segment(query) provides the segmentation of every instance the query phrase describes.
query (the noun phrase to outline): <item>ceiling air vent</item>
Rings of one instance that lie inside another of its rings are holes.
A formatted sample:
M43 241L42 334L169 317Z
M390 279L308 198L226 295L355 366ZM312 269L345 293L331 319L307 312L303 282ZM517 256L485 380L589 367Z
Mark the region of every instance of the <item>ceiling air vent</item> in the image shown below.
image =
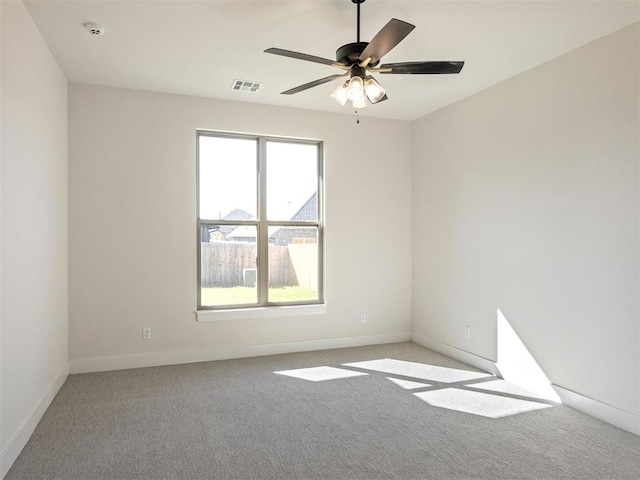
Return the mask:
M262 87L262 83L255 82L242 80L234 80L233 85L232 83L231 89L235 91L250 92L256 92Z

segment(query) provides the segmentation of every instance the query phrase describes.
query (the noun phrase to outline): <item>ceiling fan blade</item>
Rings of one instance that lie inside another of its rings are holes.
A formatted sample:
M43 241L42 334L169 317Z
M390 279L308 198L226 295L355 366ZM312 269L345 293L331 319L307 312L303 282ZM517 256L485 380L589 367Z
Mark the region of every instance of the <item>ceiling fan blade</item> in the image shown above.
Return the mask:
M365 62L370 59L367 64L375 64L386 54L402 41L416 26L394 18L389 21L374 37L361 54L358 60Z
M275 48L269 48L263 52L291 58L313 62L332 66L336 63L335 61L315 56L283 49Z
M347 73L333 75L316 80L293 88L283 92L281 94L285 95L289 95L301 92L310 88L321 85L345 76L349 74Z
M460 72L464 65L464 61L427 61L423 62L412 62L392 63L381 65L379 68L381 74L456 74ZM384 71L388 69L392 71Z

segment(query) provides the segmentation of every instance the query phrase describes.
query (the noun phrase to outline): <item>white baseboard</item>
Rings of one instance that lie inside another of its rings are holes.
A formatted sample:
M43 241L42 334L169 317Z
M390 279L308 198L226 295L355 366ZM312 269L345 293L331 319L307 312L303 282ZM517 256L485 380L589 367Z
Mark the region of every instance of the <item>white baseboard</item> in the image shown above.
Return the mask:
M640 436L640 416L626 411L556 385L551 385L560 398L562 404ZM473 366L496 376L501 376L494 361L485 358L412 332L411 337L413 342L440 353Z
M640 436L640 416L620 409L564 388L557 385L553 385L563 404L594 417L635 434Z
M192 363L269 355L308 351L402 342L411 340L411 332L392 333L310 340L267 344L232 346L220 346L197 349L157 352L117 356L78 359L70 361L70 373L74 374L168 365Z
M428 338L416 333L412 333L411 338L413 342L447 356L468 364L493 375L499 376L499 372L494 361L460 349L433 339Z
M0 478L4 478L31 436L46 411L69 375L69 363L66 363L59 371L44 392L15 433L13 435L4 449L0 454Z

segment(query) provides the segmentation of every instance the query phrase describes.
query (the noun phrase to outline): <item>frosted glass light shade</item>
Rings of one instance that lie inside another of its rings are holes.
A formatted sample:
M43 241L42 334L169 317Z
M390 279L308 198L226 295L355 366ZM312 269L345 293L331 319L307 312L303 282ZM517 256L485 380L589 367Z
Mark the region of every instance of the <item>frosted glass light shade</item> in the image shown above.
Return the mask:
M356 109L358 109L365 108L368 104L366 96L363 95L359 100L356 100L352 101L352 107Z
M339 104L344 106L347 100L348 100L347 95L348 81L346 81L341 84L332 92L331 97Z
M364 97L364 86L362 78L358 76L353 76L350 80L348 85L347 92L347 98L352 101L357 101Z
M364 85L366 95L371 103L376 103L382 99L386 93L385 89L371 76L367 76L365 80Z

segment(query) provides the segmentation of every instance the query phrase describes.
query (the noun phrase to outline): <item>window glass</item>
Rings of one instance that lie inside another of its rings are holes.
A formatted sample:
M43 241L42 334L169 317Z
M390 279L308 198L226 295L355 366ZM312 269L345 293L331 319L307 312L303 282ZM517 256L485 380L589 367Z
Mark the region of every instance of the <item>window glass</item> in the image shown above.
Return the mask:
M317 217L317 198L318 174L318 150L316 145L288 143L269 141L267 147L267 220L294 220L315 221Z
M200 253L201 263L201 306L256 304L258 300L257 293L257 230L255 226L239 225L201 224L201 249Z
M308 227L290 226L279 228L270 235L269 254L269 286L268 297L270 302L308 301L318 299L319 262L318 251L318 234L317 227Z
M257 140L250 139L204 136L199 136L199 214L201 219L215 220L226 219L237 220L246 215L250 218L257 218Z
M321 303L323 287L321 203L321 143L198 132L198 259L198 308L207 309Z

